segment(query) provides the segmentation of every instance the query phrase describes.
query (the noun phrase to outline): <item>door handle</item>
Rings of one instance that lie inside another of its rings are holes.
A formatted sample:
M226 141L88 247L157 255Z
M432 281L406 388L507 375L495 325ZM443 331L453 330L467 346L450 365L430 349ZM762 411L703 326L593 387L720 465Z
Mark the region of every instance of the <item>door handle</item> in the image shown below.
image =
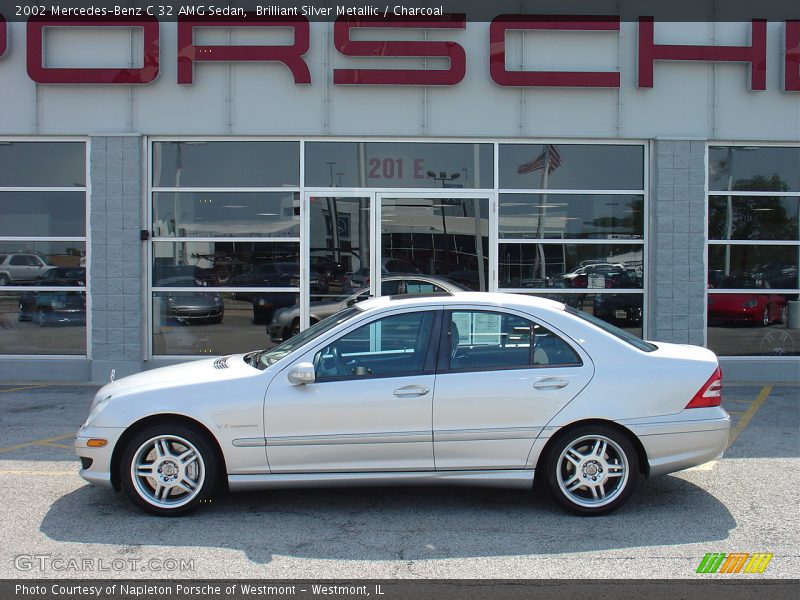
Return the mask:
M565 387L569 384L569 380L565 379L555 378L546 378L536 382L533 386L536 390L554 390L561 389Z
M403 397L424 396L429 392L429 388L423 386L415 385L411 385L403 387L397 389L393 391L394 396L399 397Z

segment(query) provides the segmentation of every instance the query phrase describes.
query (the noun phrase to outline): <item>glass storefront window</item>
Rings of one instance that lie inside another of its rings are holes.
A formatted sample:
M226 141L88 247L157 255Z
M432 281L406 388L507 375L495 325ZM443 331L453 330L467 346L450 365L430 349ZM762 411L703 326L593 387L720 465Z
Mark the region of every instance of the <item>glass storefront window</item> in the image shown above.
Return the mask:
M11 292L0 289L0 355L86 355L86 292L39 289L21 292Z
M299 194L290 192L158 192L153 194L153 232L156 237L299 237Z
M636 289L644 287L643 245L607 244L507 243L499 245L499 288L567 288Z
M171 188L215 188L278 187L299 185L300 147L299 142L245 141L186 141L182 142L154 142L152 146L153 186Z
M643 338L643 329L644 299L642 293L598 293L578 294L565 291L561 293L547 293L525 294L553 300L595 316L640 338Z
M500 144L499 179L501 188L512 189L616 190L644 190L644 148L640 145L560 144Z
M217 287L221 286L240 287L299 287L299 243L202 241L180 242L160 242L153 243L153 285L159 287Z
M731 196L709 196L709 239L716 240L794 240L798 239L800 204L800 197Z
M489 200L480 198L382 198L381 217L382 247L381 271L383 276L404 273L418 273L446 278L472 290L486 292L489 288Z
M35 236L48 237L81 237L85 236L86 198L84 192L24 191L0 192L0 236L31 237Z
M221 355L274 347L276 344L265 331L264 323L271 323L277 311L296 307L299 300L298 293L256 293L246 296L240 296L233 292L203 292L191 290L178 292L153 292L153 353L159 355Z
M800 192L800 147L771 147L736 146L732 147L709 147L709 171L708 175L709 189L713 191L755 191Z
M771 147L734 146L709 148L709 180L708 214L709 230L708 259L707 332L708 347L723 356L790 356L800 354L800 325L794 309L800 301L800 280L797 273L800 260L800 147Z
M787 245L727 245L711 244L708 251L709 261L708 283L710 288L729 289L750 289L761 288L784 289L795 289L799 287L798 282L798 247Z
M488 144L388 142L307 142L305 146L305 185L314 187L379 188L492 188L494 184L493 146Z
M642 239L644 230L644 197L640 195L579 195L563 194L553 195L531 194L501 194L499 200L499 237L523 239Z
M31 187L35 188L52 187L84 187L86 183L85 143L81 142L22 142L0 141L0 187Z

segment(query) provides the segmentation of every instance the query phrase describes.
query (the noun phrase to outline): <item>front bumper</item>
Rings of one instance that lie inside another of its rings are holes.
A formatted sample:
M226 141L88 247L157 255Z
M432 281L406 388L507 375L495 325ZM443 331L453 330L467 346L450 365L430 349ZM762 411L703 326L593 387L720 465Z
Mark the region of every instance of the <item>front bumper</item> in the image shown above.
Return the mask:
M91 463L85 468L81 468L79 472L80 476L91 484L113 488L111 468L111 461L114 449L124 430L123 428L103 428L82 426L76 434L74 442L75 450L79 458L88 460L82 460L82 464ZM99 438L105 439L109 442L101 448L87 446L88 439Z

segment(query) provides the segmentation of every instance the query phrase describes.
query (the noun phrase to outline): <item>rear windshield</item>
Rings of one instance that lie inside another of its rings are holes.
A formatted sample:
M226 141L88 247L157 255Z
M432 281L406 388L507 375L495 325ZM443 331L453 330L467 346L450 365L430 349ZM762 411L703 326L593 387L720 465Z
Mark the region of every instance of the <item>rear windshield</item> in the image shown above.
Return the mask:
M655 345L651 344L624 330L585 312L569 307L564 308L568 313L578 317L592 324L640 350L647 352L654 352L657 348Z

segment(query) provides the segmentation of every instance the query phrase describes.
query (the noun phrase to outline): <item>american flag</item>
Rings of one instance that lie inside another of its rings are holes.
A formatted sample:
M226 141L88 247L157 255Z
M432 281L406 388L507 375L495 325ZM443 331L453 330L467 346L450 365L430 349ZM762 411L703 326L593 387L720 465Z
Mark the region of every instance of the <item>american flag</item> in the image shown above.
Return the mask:
M548 154L549 156L547 172L551 173L557 168L562 165L562 159L556 145L547 145L544 150L537 158L530 162L519 165L516 173L521 174L528 173L543 169L545 165L545 155Z

